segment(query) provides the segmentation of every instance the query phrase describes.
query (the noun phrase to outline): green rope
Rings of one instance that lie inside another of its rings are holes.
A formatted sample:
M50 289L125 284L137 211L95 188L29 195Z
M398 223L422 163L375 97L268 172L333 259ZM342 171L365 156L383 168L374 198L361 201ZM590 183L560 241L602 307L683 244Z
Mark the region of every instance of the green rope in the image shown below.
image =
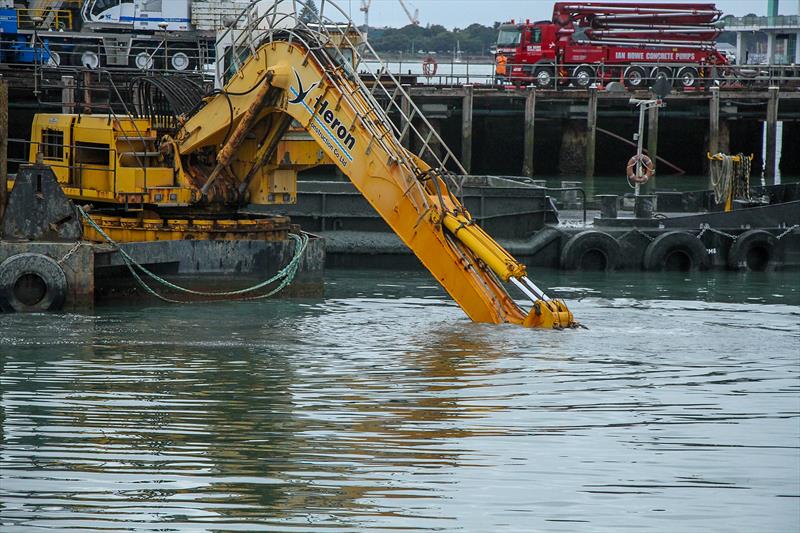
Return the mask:
M251 287L232 291L210 292L194 290L179 286L155 274L136 261L95 222L79 205L78 210L89 225L103 237L120 255L134 278L145 291L155 297L165 302L172 303L205 303L219 301L224 298L241 301L265 299L278 293L293 281L299 269L300 263L309 241L308 234L297 235L290 232L289 236L295 243L295 249L293 257L287 265L270 278ZM159 294L145 282L137 270L144 274L156 282L172 290L191 295L216 298L215 300L199 301L185 301L168 298ZM265 294L253 296L243 296L262 289L280 280L279 285Z

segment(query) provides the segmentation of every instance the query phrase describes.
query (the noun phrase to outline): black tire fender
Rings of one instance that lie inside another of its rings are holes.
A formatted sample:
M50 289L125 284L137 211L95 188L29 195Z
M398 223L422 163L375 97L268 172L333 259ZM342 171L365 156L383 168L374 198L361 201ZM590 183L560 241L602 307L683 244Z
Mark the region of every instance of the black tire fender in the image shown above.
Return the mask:
M560 260L561 267L568 270L614 270L617 266L621 251L620 244L610 235L604 232L593 230L586 230L571 237L562 249Z
M36 253L19 253L8 258L0 264L0 307L7 312L38 312L62 309L66 299L68 287L66 275L60 265L53 259L44 255ZM22 293L22 286L32 281L39 290L26 295Z
M710 259L704 244L695 235L680 231L670 231L659 236L650 243L644 252L643 267L647 271L676 270L689 271L699 269L705 270L709 267Z
M753 270L758 271L771 270L782 265L783 261L780 252L779 242L776 237L764 230L752 229L739 235L730 248L727 259L727 267L733 270Z

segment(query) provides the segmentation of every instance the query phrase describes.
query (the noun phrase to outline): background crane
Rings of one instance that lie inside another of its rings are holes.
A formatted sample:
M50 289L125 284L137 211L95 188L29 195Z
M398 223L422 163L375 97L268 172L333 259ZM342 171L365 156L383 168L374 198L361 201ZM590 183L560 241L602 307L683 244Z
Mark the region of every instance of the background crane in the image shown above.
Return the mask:
M418 17L419 13L419 9L415 9L414 13L412 14L406 4L405 0L399 0L399 2L408 17L412 25L418 26L420 22Z
M361 0L361 7L358 9L364 13L364 26L365 28L363 32L365 37L367 36L369 25L369 11L373 0ZM413 15L407 4L404 0L399 0L399 2L407 16L411 24L416 25L420 25L419 16L419 9L414 9Z

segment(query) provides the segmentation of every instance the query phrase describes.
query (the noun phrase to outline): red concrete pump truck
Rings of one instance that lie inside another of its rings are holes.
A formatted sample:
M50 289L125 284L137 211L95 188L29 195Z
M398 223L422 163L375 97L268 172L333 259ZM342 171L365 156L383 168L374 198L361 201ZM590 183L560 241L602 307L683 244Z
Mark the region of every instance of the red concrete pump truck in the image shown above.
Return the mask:
M505 76L515 85L533 84L542 88L553 87L556 77L562 82L585 88L595 82L623 81L631 89L646 87L661 77L686 88L698 86L702 78L710 75L712 66L729 64L726 58L716 50L715 43L720 31L714 24L722 15L714 4L666 3L641 4L593 2L583 3L558 2L554 6L552 21L516 23L512 21L501 25L497 45L497 57L506 56Z

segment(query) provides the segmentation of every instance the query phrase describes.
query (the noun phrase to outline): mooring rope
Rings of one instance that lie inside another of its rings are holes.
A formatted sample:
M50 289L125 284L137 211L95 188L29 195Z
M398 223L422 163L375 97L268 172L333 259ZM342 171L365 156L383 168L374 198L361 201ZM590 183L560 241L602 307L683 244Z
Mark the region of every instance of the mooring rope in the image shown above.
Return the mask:
M98 225L79 205L78 210L81 215L94 230L119 253L134 278L146 292L163 301L170 303L204 303L200 300L185 301L172 299L159 294L144 281L137 270L141 272L156 282L170 289L190 295L216 298L205 302L221 301L225 299L232 300L255 300L267 298L281 291L293 281L299 269L300 262L309 242L309 237L305 233L298 235L290 233L289 236L295 243L294 255L288 264L273 276L266 280L248 288L230 291L211 292L194 290L179 286L155 274L139 263L131 256ZM278 286L264 294L253 296L243 296L262 289L280 280Z
M733 175L733 157L726 154L716 154L720 159L711 161L710 168L710 174L711 182L714 193L716 203L720 204L726 201L730 193Z

